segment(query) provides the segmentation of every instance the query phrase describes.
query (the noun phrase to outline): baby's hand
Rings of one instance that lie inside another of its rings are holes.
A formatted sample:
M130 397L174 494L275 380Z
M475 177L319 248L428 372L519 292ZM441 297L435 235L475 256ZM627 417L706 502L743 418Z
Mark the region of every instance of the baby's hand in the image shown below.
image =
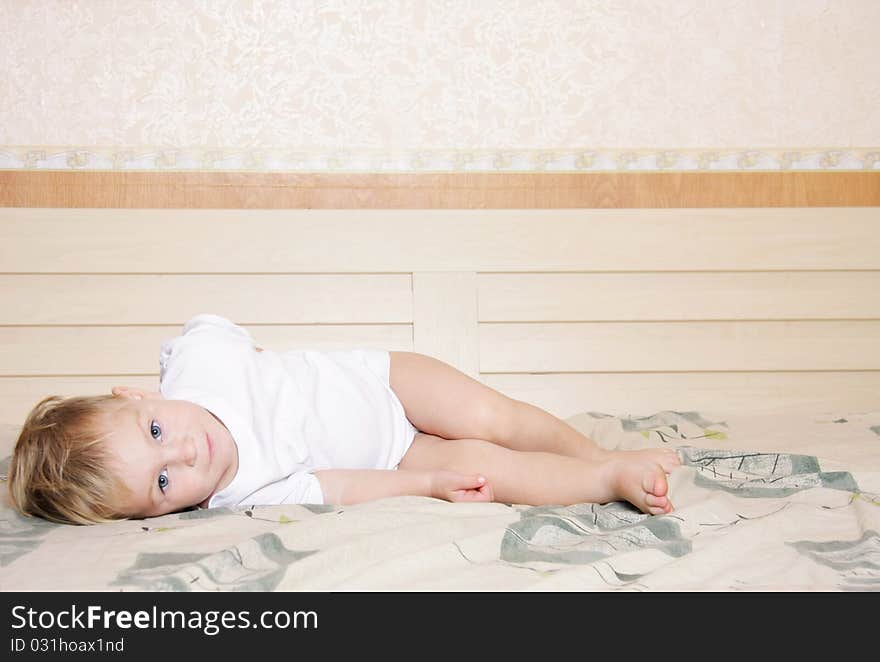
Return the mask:
M450 471L435 471L432 480L432 496L454 502L490 502L494 500L494 494L492 489L485 477L480 475L465 475Z

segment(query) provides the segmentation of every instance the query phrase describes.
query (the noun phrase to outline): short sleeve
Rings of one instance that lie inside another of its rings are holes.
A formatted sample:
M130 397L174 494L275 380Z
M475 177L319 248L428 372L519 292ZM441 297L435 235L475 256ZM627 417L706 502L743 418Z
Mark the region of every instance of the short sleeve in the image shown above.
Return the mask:
M324 498L322 489L319 480L313 473L307 472L299 472L289 477L285 482L292 488L290 492L280 503L312 504L324 504Z
M241 503L270 505L275 504L324 504L324 496L319 480L314 474L308 471L298 471L285 478L265 486L244 499Z

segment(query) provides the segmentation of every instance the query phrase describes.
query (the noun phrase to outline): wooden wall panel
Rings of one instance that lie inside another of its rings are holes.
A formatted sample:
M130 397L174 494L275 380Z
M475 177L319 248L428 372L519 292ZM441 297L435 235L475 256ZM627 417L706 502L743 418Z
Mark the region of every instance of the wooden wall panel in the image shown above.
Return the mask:
M880 270L880 207L816 209L488 210L262 210L109 210L0 208L0 273L408 273L422 271L723 271L781 270Z
M212 312L246 324L259 324L408 323L412 322L412 280L410 274L334 274L260 275L238 274L137 275L121 274L86 275L64 275L0 274L0 325L44 325L55 324L78 325L181 325L198 312Z
M563 418L590 411L616 415L650 415L662 410L716 412L720 414L735 412L754 414L787 411L806 411L812 414L878 411L880 407L880 371L826 372L779 372L621 373L516 374L483 374L481 381L511 397L532 403Z
M880 271L784 271L780 272L712 272L556 273L484 273L479 275L479 319L484 322L583 321L660 321L842 319L880 319Z
M274 349L346 349L354 346L435 353L497 389L566 417L584 411L648 414L663 409L746 410L880 408L880 173L680 173L357 175L304 175L253 173L6 173L0 173L0 352L0 422L18 422L41 395L102 392L115 384L151 385L157 380L159 345L197 312L217 312L248 326L258 342Z
M418 272L413 275L414 321L414 351L432 356L453 365L470 376L477 379L479 371L479 354L476 274L472 272Z
M880 369L880 321L853 321L779 322L764 321L760 322L691 322L507 324L480 324L480 372L525 372L740 371L841 370Z

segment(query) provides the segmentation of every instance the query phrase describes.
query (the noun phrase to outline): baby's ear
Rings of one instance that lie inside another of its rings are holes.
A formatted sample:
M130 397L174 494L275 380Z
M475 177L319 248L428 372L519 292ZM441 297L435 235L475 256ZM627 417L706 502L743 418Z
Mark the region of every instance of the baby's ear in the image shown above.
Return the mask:
M123 397L136 400L145 399L161 399L162 397L159 392L145 390L133 387L121 386L116 386L112 388L112 395L119 397Z

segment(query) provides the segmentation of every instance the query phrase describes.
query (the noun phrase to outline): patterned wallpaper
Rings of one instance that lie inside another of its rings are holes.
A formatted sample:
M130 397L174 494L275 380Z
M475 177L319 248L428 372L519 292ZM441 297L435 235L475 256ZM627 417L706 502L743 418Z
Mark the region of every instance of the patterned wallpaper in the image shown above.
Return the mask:
M492 171L880 169L880 0L196 0L4 0L0 6L0 169L161 169L331 171Z

